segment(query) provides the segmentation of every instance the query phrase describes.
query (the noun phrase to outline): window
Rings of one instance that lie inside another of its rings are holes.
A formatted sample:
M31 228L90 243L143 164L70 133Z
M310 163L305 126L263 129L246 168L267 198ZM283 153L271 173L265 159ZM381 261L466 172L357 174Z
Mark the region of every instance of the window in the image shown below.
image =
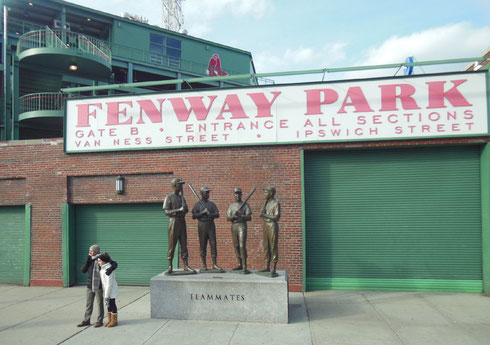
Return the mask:
M166 65L170 67L176 68L180 68L181 52L181 41L173 38L170 38L151 33L150 34L150 62L156 64L161 64Z

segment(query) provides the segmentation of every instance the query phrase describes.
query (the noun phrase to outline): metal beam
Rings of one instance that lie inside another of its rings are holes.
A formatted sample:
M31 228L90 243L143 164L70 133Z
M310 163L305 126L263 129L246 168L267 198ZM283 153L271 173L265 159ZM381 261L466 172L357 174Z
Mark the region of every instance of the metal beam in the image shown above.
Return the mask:
M300 75L313 74L330 73L379 69L396 68L414 66L436 65L460 63L477 61L482 62L488 59L484 57L478 57L476 58L465 58L444 60L424 61L409 63L405 62L392 64L380 65L363 66L339 68L327 68L310 70L290 71L285 72L263 73L232 75L213 77L200 77L184 79L179 79L155 81L142 82L118 84L99 86L93 86L70 88L62 88L61 92L69 93L117 89L122 90L129 88L165 85L200 82L198 83L207 82L224 81L256 78Z

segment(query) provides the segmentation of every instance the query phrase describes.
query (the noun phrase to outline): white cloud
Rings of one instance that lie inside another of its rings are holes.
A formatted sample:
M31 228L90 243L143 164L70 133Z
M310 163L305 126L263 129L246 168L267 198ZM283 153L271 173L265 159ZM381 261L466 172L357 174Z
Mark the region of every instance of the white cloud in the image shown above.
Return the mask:
M208 21L208 20L212 20L228 13L234 16L251 16L254 18L259 19L263 17L268 10L272 8L272 4L270 0L187 0L182 3L184 13L190 18Z
M253 56L254 63L257 73L261 73L278 71L282 69L284 62L280 56L274 55L267 51L263 51L265 52L254 53Z
M387 63L398 62L408 56L414 56L421 60L444 59L466 57L473 57L474 54L480 54L490 43L490 27L486 27L478 29L473 28L469 23L457 23L418 32L408 36L393 36L379 46L370 48L367 53L368 58L366 63Z
M314 49L310 48L299 47L297 48L288 48L285 53L283 57L286 63L299 64L309 63L315 59L315 53Z
M418 61L446 60L450 59L480 57L490 46L490 27L475 28L470 23L462 22L424 30L405 36L395 35L377 45L373 46L362 52L357 52L357 56L348 56L346 52L349 45L345 42L338 42L326 45L319 49L308 47L289 48L281 54L266 52L254 53L254 61L258 73L326 68L337 65L344 67L349 67L344 61L351 61L350 66L365 66L403 63L408 56L413 56ZM363 78L383 76L403 75L403 70L393 69L382 69L361 71L345 73L327 73L325 79ZM415 67L415 74L434 73L448 71L461 71L468 63ZM312 76L296 77L294 81L309 80L321 80L323 76L314 75Z
M187 0L182 2L184 17L184 26L192 36L205 37L212 29L214 20L218 20L223 16L231 16L236 17L245 16L249 19L260 19L269 11L273 8L272 4L272 0ZM129 2L126 0L108 0L96 2L93 0L69 0L67 1L116 15L120 15L123 12L127 12L133 15L139 15L148 19L150 24L162 26L162 7L161 0L139 0L135 2Z
M363 66L389 64L404 62L408 56L413 56L416 61L446 60L447 59L468 58L481 56L485 50L489 47L490 41L490 27L474 28L470 23L460 22L462 23L451 24L418 32L405 36L393 36L383 42L378 46L374 46L361 54L365 57L357 59L356 66ZM420 73L427 72L436 72L452 70L461 70L461 65L448 64L446 65L416 67L415 71L419 70ZM393 75L395 70L390 69L383 72L379 70L376 71L349 73L349 77L361 77L385 75Z
M348 42L336 42L325 46L320 53L322 55L319 57L320 61L321 67L329 67L329 66L345 60L347 55L346 50L348 46Z
M212 29L213 21L222 16L231 16L236 17L245 16L249 19L260 19L264 17L266 13L273 8L271 0L187 0L182 3L183 9L185 16L185 23L184 25L191 35L201 37L205 37Z
M136 2L130 2L126 0L107 0L103 1L85 0L66 0L66 1L97 10L115 15L120 16L122 12L126 12L132 15L138 15L148 19L149 24L162 26L162 8L161 1L157 0L139 0Z
M254 62L258 73L298 70L316 69L320 69L339 62L345 59L346 55L346 48L348 44L345 42L333 42L325 45L319 48L313 47L307 47L287 48L282 54L275 54L267 51L263 52L253 52Z

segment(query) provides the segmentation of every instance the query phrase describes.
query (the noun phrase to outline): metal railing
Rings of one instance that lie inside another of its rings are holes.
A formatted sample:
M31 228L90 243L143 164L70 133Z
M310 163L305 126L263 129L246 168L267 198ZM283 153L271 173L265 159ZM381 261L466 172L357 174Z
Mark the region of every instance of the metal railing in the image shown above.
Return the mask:
M148 50L144 50L117 44L112 44L112 56L137 62L141 62L157 66L161 66L171 68L180 71L190 72L199 75L207 75L208 66L209 65L193 61L187 60L172 56L158 54ZM222 69L229 75L237 75L242 73L228 69Z
M51 28L47 27L45 28L47 34L46 37L46 45L49 47L57 47L68 48L67 44L61 40Z
M28 94L21 97L19 99L20 106L19 111L20 114L27 112L36 111L51 111L64 110L65 100L70 95L59 93L35 93L31 94Z
M179 71L190 72L199 75L208 75L208 65L193 61L187 60L172 56L162 55L149 51L117 44L111 44L101 40L78 33L62 30L56 30L46 27L46 29L30 31L21 36L18 41L17 52L18 55L25 51L35 48L47 48L74 49L97 56L104 60L108 63L112 63L112 56L115 56L136 62L141 62L160 67L170 68ZM243 73L228 69L222 69L228 75L238 75Z
M97 56L110 64L112 60L112 54L109 44L103 41L77 33L63 30L53 30L49 28L41 30L31 31L21 36L18 41L17 52L18 55L25 51L35 48L48 48L71 49L80 51Z
M18 20L12 17L10 17L9 16L7 26L8 24L8 32L11 33L15 33L19 36L20 36L28 32L35 30L39 30L43 29L44 26L35 24L31 22Z
M410 63L404 62L391 64L333 68L326 68L310 70L306 70L282 72L260 73L233 75L214 77L208 77L181 79L164 80L118 84L101 85L96 86L62 88L61 92L69 93L94 92L104 90L122 90L140 87L146 87L162 85L168 85L201 82L240 80L254 80L257 78L265 78L316 74L320 77L326 73L331 73L353 71L374 70L378 69L399 68L405 66L423 66L432 65L451 64L477 61L482 62L487 61L487 57L477 57L475 58L468 58L428 61L422 61Z

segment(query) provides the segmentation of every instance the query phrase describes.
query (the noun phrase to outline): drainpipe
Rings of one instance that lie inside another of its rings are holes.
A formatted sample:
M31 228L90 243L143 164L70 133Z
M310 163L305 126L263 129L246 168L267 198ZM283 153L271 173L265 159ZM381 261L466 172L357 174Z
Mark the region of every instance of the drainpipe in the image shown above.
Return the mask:
M19 138L18 133L18 126L16 131L15 119L18 118L18 109L19 111L18 102L19 96L18 92L19 78L19 69L18 60L16 60L16 54L12 54L11 75L10 83L11 89L10 87L11 103L11 115L12 113L11 122L11 135L10 139L15 140Z
M8 140L8 128L7 103L9 99L8 95L9 85L8 81L9 73L7 53L8 38L7 25L7 7L3 5L3 36L2 57L2 61L4 66L3 73L3 99L4 99L2 108L3 118L2 122L3 128L2 132L0 134L0 140Z

